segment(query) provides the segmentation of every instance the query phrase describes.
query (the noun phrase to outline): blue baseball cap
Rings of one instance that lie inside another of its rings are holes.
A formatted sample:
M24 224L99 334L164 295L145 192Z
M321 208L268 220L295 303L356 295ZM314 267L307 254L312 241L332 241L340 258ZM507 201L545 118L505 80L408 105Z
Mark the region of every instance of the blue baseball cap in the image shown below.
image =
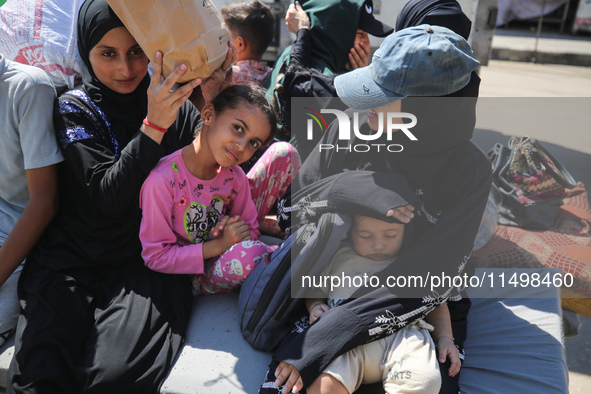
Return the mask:
M385 39L373 56L372 63L368 66L337 76L334 81L337 94L342 101L351 108L364 110L378 108L408 96L442 96L456 92L468 84L472 73L479 65L468 43L463 37L444 27L427 25L426 24L400 30L392 34Z

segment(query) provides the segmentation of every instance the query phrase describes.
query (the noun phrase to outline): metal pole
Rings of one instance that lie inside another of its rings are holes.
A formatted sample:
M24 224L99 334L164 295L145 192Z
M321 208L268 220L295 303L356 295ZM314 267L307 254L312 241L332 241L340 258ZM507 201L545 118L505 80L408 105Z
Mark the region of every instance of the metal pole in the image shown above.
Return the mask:
M538 19L538 22L536 35L533 61L535 62L536 60L538 48L539 39L540 39L542 25L544 14L546 2L548 0L543 0L541 13Z

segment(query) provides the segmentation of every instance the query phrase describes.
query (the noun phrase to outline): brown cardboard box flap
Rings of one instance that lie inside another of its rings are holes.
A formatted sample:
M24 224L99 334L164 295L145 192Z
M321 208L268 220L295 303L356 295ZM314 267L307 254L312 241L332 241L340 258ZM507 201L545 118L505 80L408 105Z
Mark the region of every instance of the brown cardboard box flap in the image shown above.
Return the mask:
M188 70L178 82L184 83L196 78L207 78L218 68L223 64L228 48L228 41L230 37L220 14L211 0L106 0L144 51L150 60L154 60L156 51L160 50L164 54L163 63L163 74L166 78L175 68L184 63L188 66Z

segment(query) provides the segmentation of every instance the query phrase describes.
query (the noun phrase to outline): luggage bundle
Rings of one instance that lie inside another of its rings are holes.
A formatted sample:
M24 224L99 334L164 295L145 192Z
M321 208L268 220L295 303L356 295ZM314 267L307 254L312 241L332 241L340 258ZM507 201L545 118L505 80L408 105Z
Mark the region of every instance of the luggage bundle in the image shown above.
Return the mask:
M568 189L572 189L576 186L576 182L568 171L537 141L528 137L512 137L506 147L498 143L488 154L493 167L493 186L491 190L491 197L496 200L500 224L520 227L528 229L547 229L552 225Z

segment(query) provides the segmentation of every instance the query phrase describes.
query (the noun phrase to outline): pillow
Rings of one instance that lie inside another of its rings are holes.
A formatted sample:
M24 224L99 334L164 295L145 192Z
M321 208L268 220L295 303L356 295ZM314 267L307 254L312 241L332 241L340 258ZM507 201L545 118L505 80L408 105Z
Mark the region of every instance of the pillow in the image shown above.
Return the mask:
M528 230L516 227L499 225L490 241L484 246L473 253L473 261L477 267L488 268L557 268L573 275L574 279L572 287L563 287L563 296L578 297L591 297L591 211L587 193L583 184L579 182L576 188L569 190L552 226L545 230ZM587 306L587 310L591 310L591 300L578 300Z

